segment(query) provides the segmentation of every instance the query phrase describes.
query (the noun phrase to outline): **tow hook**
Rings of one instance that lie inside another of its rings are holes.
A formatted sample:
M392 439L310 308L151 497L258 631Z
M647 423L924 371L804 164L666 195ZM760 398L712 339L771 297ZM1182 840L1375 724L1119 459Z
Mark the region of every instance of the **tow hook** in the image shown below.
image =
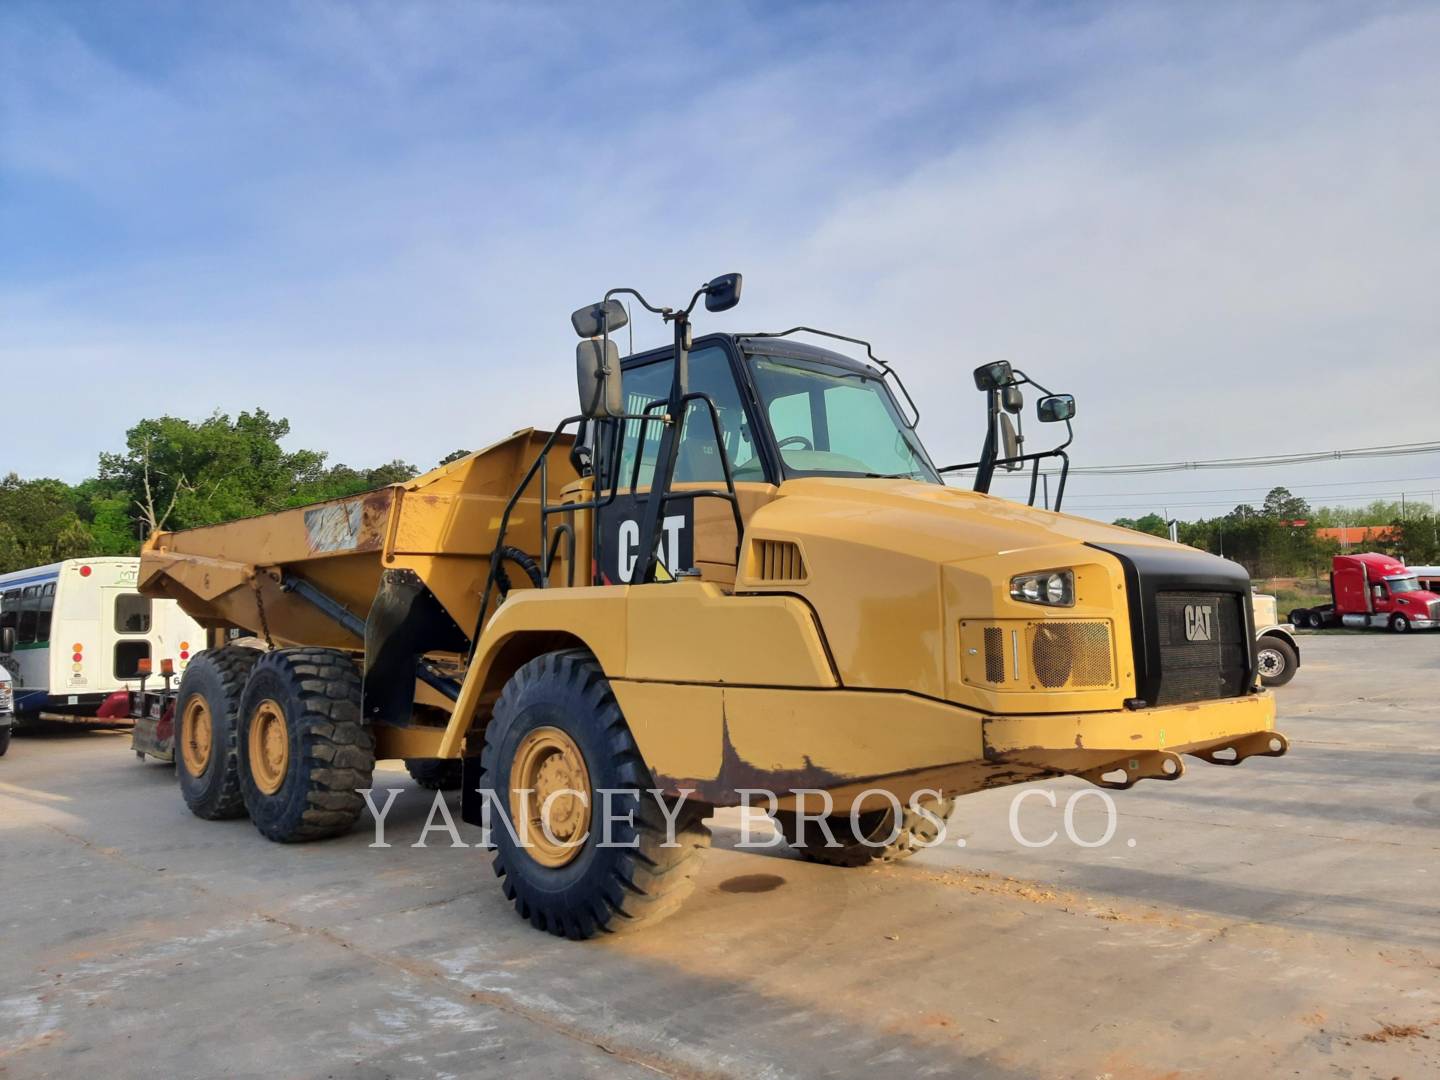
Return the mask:
M1184 764L1179 755L1171 751L1155 750L1142 753L1105 767L1088 770L1076 775L1098 786L1114 790L1126 790L1142 779L1176 780L1184 773Z
M1252 733L1230 742L1212 746L1206 749L1194 751L1194 755L1212 764L1234 766L1250 757L1259 756L1277 757L1284 755L1289 749L1288 739L1279 732L1263 732Z

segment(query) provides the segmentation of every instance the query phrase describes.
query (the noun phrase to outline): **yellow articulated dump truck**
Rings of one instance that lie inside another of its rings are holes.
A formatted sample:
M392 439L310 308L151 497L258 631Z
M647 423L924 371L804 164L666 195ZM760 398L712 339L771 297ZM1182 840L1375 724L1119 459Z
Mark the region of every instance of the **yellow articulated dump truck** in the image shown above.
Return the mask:
M1001 362L974 373L988 410L979 461L938 469L916 435L918 413L895 372L864 342L802 327L780 333L692 335L693 309L724 310L739 302L739 274L706 283L683 308L658 307L626 288L574 313L580 410L550 431L527 430L411 481L347 499L149 539L142 554L141 591L174 599L205 626L243 628L264 648L224 645L192 658L169 702L144 723L173 727L173 753L185 801L202 818L248 815L269 839L303 841L347 831L362 813L376 759L403 759L422 785L460 788L464 820L489 823L495 870L518 912L538 928L577 939L628 929L674 910L692 885L714 807L765 805L805 857L849 867L901 857L933 842L956 797L991 787L1071 774L1113 789L1181 775L1189 758L1225 765L1286 752L1270 694L1258 686L1247 574L1235 564L1159 539L989 495L996 469L1030 469L1032 497L1043 458L1060 463L1059 510L1069 441L1041 453L1022 453L1023 387L1035 387L1038 419L1070 432L1075 403ZM621 359L611 335L628 321L622 295L671 326L673 345ZM974 472L973 490L943 482L962 468Z

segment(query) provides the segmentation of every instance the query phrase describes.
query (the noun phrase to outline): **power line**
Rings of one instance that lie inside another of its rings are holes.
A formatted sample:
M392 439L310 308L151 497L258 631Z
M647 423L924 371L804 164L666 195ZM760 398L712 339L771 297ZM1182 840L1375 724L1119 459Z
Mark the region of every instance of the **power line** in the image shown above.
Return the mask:
M1254 486L1212 489L1184 489L1153 491L1097 492L1076 493L1069 496L1070 500L1120 496L1154 496L1235 493L1251 491L1268 492L1275 486L1258 485ZM1288 490L1346 486L1360 486L1373 484L1416 483L1440 480L1440 476L1393 478L1295 484L1286 485ZM1336 493L1335 498L1348 497L1343 493Z
M1399 457L1440 452L1440 441L1432 441L1312 452L1296 454L1214 459L1196 461L1084 466L1071 466L1069 474L1094 474L1115 475L1263 467L1349 459ZM1058 475L1058 470L1041 470L1050 475Z

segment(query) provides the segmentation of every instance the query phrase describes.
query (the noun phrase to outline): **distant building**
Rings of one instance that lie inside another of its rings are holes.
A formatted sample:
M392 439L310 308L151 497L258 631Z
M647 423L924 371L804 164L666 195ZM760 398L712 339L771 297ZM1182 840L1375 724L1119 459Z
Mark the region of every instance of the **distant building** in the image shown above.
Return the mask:
M1387 542L1395 539L1395 527L1387 525L1379 526L1360 526L1316 528L1317 540L1337 542L1343 551L1355 546L1364 546L1379 542Z

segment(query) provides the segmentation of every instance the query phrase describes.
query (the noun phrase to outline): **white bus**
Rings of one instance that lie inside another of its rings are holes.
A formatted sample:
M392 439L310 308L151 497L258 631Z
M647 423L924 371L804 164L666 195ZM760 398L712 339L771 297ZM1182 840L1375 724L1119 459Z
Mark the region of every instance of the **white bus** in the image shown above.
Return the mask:
M193 653L205 647L205 631L172 600L153 600L137 593L139 557L99 557L75 559L0 575L0 662L13 674L14 711L18 722L39 718L84 720L96 717L107 696L138 685L140 661L148 659L158 674L163 659L173 660L177 676Z

